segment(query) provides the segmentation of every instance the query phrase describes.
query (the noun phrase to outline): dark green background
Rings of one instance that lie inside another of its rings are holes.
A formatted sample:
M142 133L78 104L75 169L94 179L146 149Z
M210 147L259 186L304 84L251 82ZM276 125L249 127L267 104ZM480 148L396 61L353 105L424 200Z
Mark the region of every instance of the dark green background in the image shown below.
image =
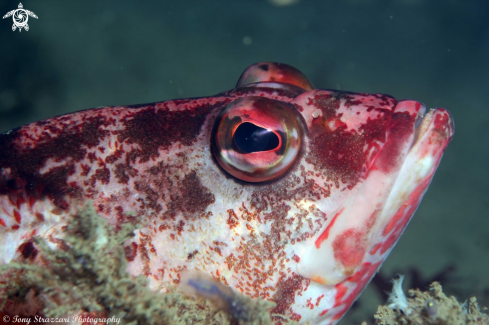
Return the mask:
M233 1L87 1L23 1L24 7L38 15L39 19L29 18L30 31L11 32L12 18L0 20L0 133L20 125L56 115L98 106L145 103L184 97L208 96L233 88L241 72L250 64L261 61L276 61L290 64L303 71L318 88L332 88L352 91L388 93L400 99L417 99L432 107L445 107L453 113L456 126L455 138L447 150L429 191L410 225L382 269L381 275L389 279L397 271L408 274L412 268L422 273L424 281L453 264L455 268L443 285L463 302L469 295L477 295L485 305L489 305L489 109L489 2L480 0L395 0L300 1L292 6L278 7L265 0ZM386 301L371 286L341 324L358 323L373 314L377 304ZM18 1L0 1L0 16L17 7ZM244 37L251 38L251 44L244 45Z

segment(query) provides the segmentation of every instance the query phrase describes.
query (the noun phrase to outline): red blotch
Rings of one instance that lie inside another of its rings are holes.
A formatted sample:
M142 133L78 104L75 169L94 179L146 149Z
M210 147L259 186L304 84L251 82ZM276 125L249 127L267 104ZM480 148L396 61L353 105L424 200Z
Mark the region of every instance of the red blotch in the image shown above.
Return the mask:
M5 228L6 226L6 225L5 221L1 218L0 219L0 225L4 226Z
M336 220L337 217L344 211L344 207L342 208L341 208L339 212L337 212L335 216L333 218L330 223L325 230L318 238L315 243L315 246L319 249L322 242L328 238L330 230L334 224Z
M316 305L317 306L319 306L320 301L324 298L325 295L324 294L322 295L321 296L317 298Z
M404 217L405 215L405 211L408 207L412 209L416 207L411 207L405 202L399 209L386 226L383 231L382 235L385 236L392 232L392 231L397 225Z
M374 255L378 250L381 246L382 245L381 243L377 243L372 249L370 252L371 255Z
M357 266L361 264L366 251L365 245L365 232L352 228L346 230L335 239L332 245L333 246L334 254L335 259L340 263L349 271L353 271Z
M13 211L15 221L19 224L21 223L21 216L18 210L14 210L14 213Z
M435 120L434 119L434 124L435 128L444 130L448 124L450 117L449 113L448 112L445 114L437 114Z

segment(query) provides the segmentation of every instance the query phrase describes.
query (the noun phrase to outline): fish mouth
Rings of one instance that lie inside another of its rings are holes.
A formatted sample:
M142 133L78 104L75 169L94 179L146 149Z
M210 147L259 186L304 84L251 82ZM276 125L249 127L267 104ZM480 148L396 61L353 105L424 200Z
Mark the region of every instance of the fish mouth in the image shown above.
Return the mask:
M413 140L412 147L415 147L420 141L428 132L432 131L436 134L441 138L447 140L449 143L453 137L454 131L454 123L453 118L448 110L441 108L434 108L426 112L426 106L423 104L416 117L415 124L414 138Z

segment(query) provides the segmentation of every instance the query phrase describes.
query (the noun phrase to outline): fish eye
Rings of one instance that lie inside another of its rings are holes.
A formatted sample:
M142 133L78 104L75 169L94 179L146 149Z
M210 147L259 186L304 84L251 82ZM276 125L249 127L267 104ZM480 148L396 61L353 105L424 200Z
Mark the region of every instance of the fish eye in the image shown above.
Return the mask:
M296 109L292 106L283 102L266 98L249 96L237 99L226 106L217 117L213 128L211 144L213 154L222 168L234 177L247 182L262 182L272 180L281 176L293 166L299 153L301 145L301 136Z

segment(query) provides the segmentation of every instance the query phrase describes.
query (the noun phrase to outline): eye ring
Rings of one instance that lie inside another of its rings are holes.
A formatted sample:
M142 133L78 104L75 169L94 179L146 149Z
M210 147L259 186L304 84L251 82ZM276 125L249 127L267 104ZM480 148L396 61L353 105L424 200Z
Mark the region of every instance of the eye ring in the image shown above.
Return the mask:
M250 96L237 99L226 106L217 117L213 128L211 144L213 154L222 168L237 179L248 182L263 182L275 179L283 175L294 163L300 151L302 140L302 133L296 118L298 114L295 107L283 102L261 97Z

